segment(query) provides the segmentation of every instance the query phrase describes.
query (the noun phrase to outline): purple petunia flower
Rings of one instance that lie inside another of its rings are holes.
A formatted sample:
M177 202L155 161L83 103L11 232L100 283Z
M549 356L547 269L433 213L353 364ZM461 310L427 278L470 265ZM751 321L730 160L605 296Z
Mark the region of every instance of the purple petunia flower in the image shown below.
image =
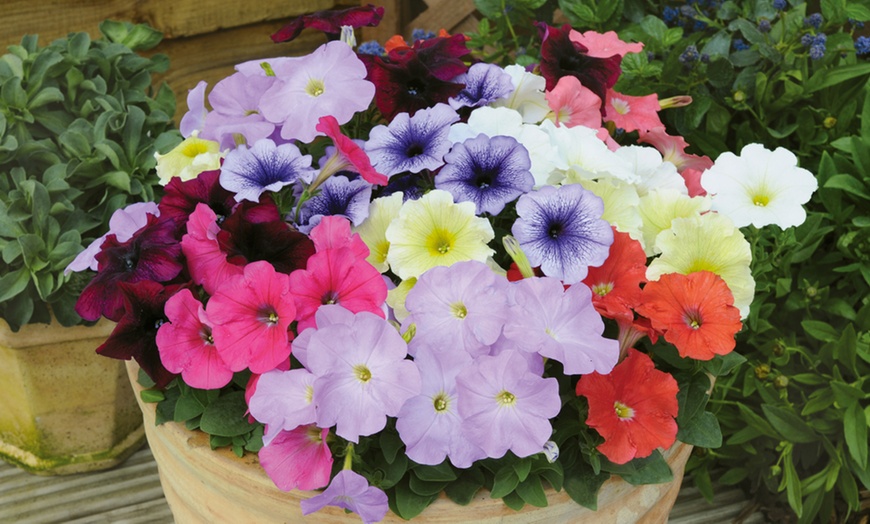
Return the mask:
M592 304L590 289L584 285L574 285L565 290L560 280L548 277L525 278L511 284L511 312L504 327L504 340L507 346L562 362L566 374L609 373L618 360L619 346L618 341L602 337L604 322Z
M459 120L459 115L446 104L437 104L430 108L418 111L412 117L405 113L398 114L388 126L381 125L372 129L365 148L378 172L383 173L389 177L402 172L418 173L426 169L433 170L443 166L443 156L450 150L451 146L448 136L450 125Z
M474 356L488 353L488 347L498 339L507 315L507 281L494 273L485 263L474 261L463 261L452 265L435 267L422 274L407 296L405 306L410 314L405 320L404 325L416 324L416 334L411 343L412 355L420 344L448 350L463 350Z
M516 139L506 136L495 136L491 138L481 134L476 137L454 145L453 149L444 157L445 165L434 179L436 188L446 190L453 195L456 202L472 201L475 205L477 214L489 213L495 215L501 212L505 205L531 190L534 185L534 178L530 171L531 164L528 151Z
M264 139L257 142L250 148L240 147L231 151L227 156L221 169L220 182L225 189L235 192L237 201L248 200L254 202L258 202L262 193L266 191L277 191L301 178L309 177L311 173L311 155L302 155L297 147L292 144L277 145L271 139Z
M453 465L460 468L469 468L474 461L485 458L486 454L477 446L471 443L461 432L461 422L456 403L456 375L472 363L471 355L463 351L440 351L426 345L418 350L415 361L421 371L422 383L421 394L407 401L397 416L396 427L405 446L408 457L419 464L438 465L448 457Z
M372 185L360 177L350 181L346 176L332 176L324 181L319 187L319 192L303 204L300 213L300 220L297 226L300 231L307 234L318 224L323 217L337 215L345 217L356 227L367 218L372 190Z
M546 186L520 197L516 207L519 217L512 226L512 234L518 241L533 266L540 266L545 275L560 278L566 284L574 284L586 277L589 266L600 266L606 259L613 240L613 232L609 223L601 218L604 208L602 199L578 184L569 184L560 187Z
M448 102L452 108L457 109L464 107L480 107L507 96L513 92L514 88L511 78L500 66L481 62L473 65L469 68L468 72L454 79L455 82L465 84L465 86L455 97L451 97Z
M332 480L329 486L321 493L311 498L300 501L303 516L317 511L326 506L336 506L356 513L367 524L378 522L382 520L388 510L388 496L380 489L369 485L365 478L351 470L341 470Z
M482 356L477 358L472 366L461 371L457 376L458 410L463 419L463 433L473 443L481 447L490 458L500 458L509 450L519 457L525 457L540 452L553 431L549 419L557 415L561 407L558 383L555 378L544 378L531 372L524 357L518 351L508 350L496 356Z

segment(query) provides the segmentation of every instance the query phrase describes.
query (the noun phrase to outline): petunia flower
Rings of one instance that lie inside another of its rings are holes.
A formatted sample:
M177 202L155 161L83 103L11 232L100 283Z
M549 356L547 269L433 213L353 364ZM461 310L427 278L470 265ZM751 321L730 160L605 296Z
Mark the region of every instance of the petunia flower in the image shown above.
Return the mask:
M576 387L576 393L587 398L589 411L586 423L597 431L604 439L604 443L596 447L610 461L617 464L624 464L635 458L648 457L657 447L669 448L675 441L678 428L675 419L678 412L677 394L679 389L676 380L669 374L655 369L653 362L648 356L634 349L630 349L626 358L608 374L595 373L581 377Z
M642 96L629 96L614 92L612 89L607 89L604 104L604 117L605 121L611 122L618 128L624 129L626 132L639 131L645 132L663 126L658 114L660 107L657 94Z
M193 134L184 140L166 154L154 153L157 163L155 169L161 185L165 185L175 178L179 178L183 181L193 179L199 174L205 171L220 169L222 155L217 142L200 138Z
M97 354L116 359L135 360L141 368L155 383L156 387L163 388L177 376L163 366L156 341L156 335L159 328L167 319L164 313L164 305L179 287L175 286L167 288L155 281L145 280L133 283L121 282L116 284L118 294L122 297L123 303L122 309L123 315L117 320L117 324L104 343L96 349Z
M449 267L434 267L423 273L405 298L405 306L410 314L402 325L416 324L416 334L411 343L412 348L419 344L454 350L463 350L474 356L488 352L488 347L498 339L507 316L507 286L505 280L494 273L485 263L471 260L458 262Z
M641 301L641 290L640 285L646 282L646 256L640 243L625 233L614 231L614 241L610 248L607 259L601 266L591 268L583 282L592 290L592 302L596 310L604 317L631 321L634 317L633 310Z
M259 375L256 388L248 401L249 412L258 421L265 424L267 429L263 444L267 444L283 431L291 431L301 426L312 424L316 421L315 407L313 401L315 376L305 369L298 368L284 371L276 369Z
M382 273L388 271L387 256L390 247L385 235L389 225L398 215L403 203L403 193L394 193L388 196L373 199L369 205L369 209L367 217L361 224L353 229L369 248L370 253L366 260Z
M147 223L125 242L120 242L115 235L108 235L101 246L101 251L96 255L99 271L82 291L75 305L76 312L85 320L96 321L102 316L117 322L124 313L124 296L118 285L123 282L132 283L149 280L156 282L169 282L182 272L181 244L175 238L175 227L172 221L158 218L147 213Z
M299 60L287 74L278 77L281 81L264 93L260 102L260 110L266 119L281 126L280 136L286 140L294 139L306 143L311 142L320 132L316 130L319 118L330 114L341 124L348 122L354 114L367 108L374 96L375 89L373 84L366 79L366 68L347 44L339 41L334 41L323 45Z
M455 203L448 192L435 189L418 200L404 202L397 217L386 230L385 236L390 245L387 260L393 272L402 279L417 277L432 267L449 266L459 261L470 260L484 261L495 252L486 245L494 238L494 232L488 220L475 216L474 204L469 202Z
M664 127L659 127L639 134L639 142L651 144L660 151L664 160L673 163L684 177L690 196L701 196L706 193L699 183L699 177L692 174L693 173L698 175L713 165L713 161L709 157L690 154L684 151L689 145L682 136L676 136L668 135Z
M517 111L521 116L521 121L528 124L536 124L542 121L550 110L545 97L546 80L540 75L527 71L523 66L515 64L507 66L504 70L511 78L513 90L506 98L496 100L492 103L492 107L505 107Z
M358 442L360 436L372 435L385 427L388 416L396 416L406 400L420 394L421 380L417 366L407 358L407 345L393 326L378 315L366 311L354 314L350 324L336 323L318 327L307 342L306 366L317 378L314 383L314 400L318 427L335 427L336 434L349 441ZM331 305L323 308L338 308L341 306Z
M472 364L472 358L466 351L437 351L431 346L424 346L417 351L415 361L421 373L422 383L420 395L407 400L397 416L396 428L406 447L405 454L412 460L420 464L437 465L448 458L453 465L459 468L468 468L477 460L486 458L486 454L463 435L461 428L462 422L457 405L456 377L458 373Z
M573 284L585 278L589 266L598 266L606 259L613 235L610 225L600 218L604 207L601 199L576 183L558 187L546 186L520 197L517 203L518 217L511 229L513 236L517 239L533 266L539 266L546 275L559 278L567 284Z
M673 219L670 229L661 232L656 239L656 244L661 250L661 255L649 264L646 275L648 280L652 281L667 273L678 273L687 274L700 271L709 271L718 275L726 282L734 297L734 305L740 310L741 318L748 317L749 308L754 296L755 284L750 268L751 256L750 245L738 228L726 216L716 213L707 213L699 216Z
M297 17L271 35L271 39L277 43L293 41L305 28L316 29L326 34L330 40L336 40L341 32L343 26L349 26L353 28L378 26L384 14L384 7L368 4L364 6L358 6L342 9L320 10Z
M569 33L569 39L583 46L587 49L587 54L592 57L607 58L615 55L622 57L628 53L640 53L643 49L644 43L628 43L620 39L615 31L610 31L600 33L591 30L581 33L572 29Z
M561 183L566 179L575 182L580 179L597 179L610 177L634 184L639 178L626 160L616 155L598 136L596 130L582 126L567 127L554 125L552 121L546 120L539 127L549 135L551 146L552 163L557 168L550 173L546 183L553 184Z
M466 85L455 97L451 97L448 102L451 107L457 110L462 107L478 107L487 105L512 93L514 89L511 78L499 65L480 62L472 65L466 73L455 78L454 81Z
M369 139L366 143L365 148L375 168L389 177L404 172L418 173L424 170L436 170L444 164L443 157L450 150L451 144L447 137L451 124L459 120L459 115L446 104L437 104L433 107L417 111L412 117L405 113L401 113L395 116L388 126L380 125L371 130Z
M519 457L525 457L540 452L552 433L552 427L549 420L559 413L561 405L556 378L544 378L530 371L524 357L518 351L505 351L498 355L478 357L471 366L464 369L456 377L459 413L463 419L463 434L469 441L483 449L489 458L500 458L509 450Z
M643 246L647 256L652 256L661 252L661 248L656 245L656 239L661 232L670 228L673 220L677 218L684 218L697 216L710 210L711 203L710 198L699 196L691 197L673 189L665 188L652 191L640 199L638 211L642 219L641 231L643 236Z
M287 491L296 489L308 491L322 488L329 483L333 460L331 452L327 444L328 429L322 429L312 425L305 425L290 431L282 431L270 442L262 447L258 453L259 461L266 473L280 490Z
M187 261L187 269L193 282L203 286L206 292L212 294L217 291L225 280L231 276L241 275L243 271L242 266L233 264L227 261L227 254L222 249L217 239L220 229L217 216L213 210L205 204L198 204L196 209L190 216L187 222L187 233L182 237L181 246Z
M237 203L233 194L222 187L219 182L220 170L214 170L201 173L197 178L187 181L183 181L178 178L173 178L165 187L163 196L158 204L159 215L167 219L172 219L178 224L184 224L200 202L206 204L217 216L228 217Z
M550 277L525 278L510 285L511 309L504 326L504 335L508 347L554 359L562 363L566 374L587 374L594 371L606 373L616 364L619 354L617 341L602 336L604 329L604 322L593 306L591 292L585 285L572 285L566 290L560 280Z
M365 478L351 470L347 469L339 472L324 492L299 502L304 516L317 511L328 505L337 507L357 513L365 524L371 524L382 521L389 508L387 495L380 489L369 485Z
M373 185L387 185L387 177L376 171L364 150L354 140L343 134L335 117L327 115L321 117L315 129L324 134L332 140L335 148L335 154L328 158L325 163L321 163L321 171L309 190L315 189L324 180L333 174L343 170L359 173L362 178Z
M186 100L188 106L188 110L182 117L179 123L179 131L185 139L196 132L201 133L203 129L208 110L205 105L205 95L207 87L207 82L203 81L199 81L195 87L189 90Z
M218 82L207 96L212 109L204 118L203 125L200 137L218 142L222 150L232 149L241 144L251 145L272 135L276 127L275 123L267 121L258 108L262 95L280 81L277 77L264 75L261 69L254 74L238 71Z
M109 221L109 231L93 241L68 264L64 271L64 275L89 269L97 272L98 264L96 256L100 251L103 243L108 235L115 235L117 242L126 242L141 228L147 224L149 215L160 216L160 212L157 204L152 202L141 202L131 204L114 212Z
M643 300L636 310L638 314L649 318L653 328L663 333L665 339L676 347L682 357L708 361L718 355L725 355L733 350L736 344L734 336L741 330L740 312L733 305L733 297L724 280L710 271L701 271L685 275L674 273L662 275L658 280L647 283L643 291Z
M213 323L213 335L218 353L233 372L248 368L255 373L264 373L275 368L290 356L290 335L287 329L297 314L290 288L289 276L276 272L268 262L259 261L246 264L243 275L228 278L210 299L206 307L206 312Z
M218 389L228 384L233 378L233 373L216 351L212 334L212 325L201 302L195 298L189 289L182 289L166 301L164 309L168 321L161 325L156 334L156 342L162 363L170 372L181 375L185 383L193 388L206 389Z
M221 168L220 182L223 187L235 193L237 201L246 200L258 202L261 194L267 191L276 192L282 188L308 176L313 173L310 155L302 155L298 148L292 144L276 145L270 138L256 141L250 148L241 146L229 152Z
M627 161L638 176L638 181L635 185L638 195L642 197L653 190L664 189L673 189L687 195L688 192L684 178L680 176L675 165L668 161L664 161L660 153L655 148L632 145L618 148L615 152L617 156Z
M739 156L726 152L719 156L713 165L701 175L701 183L704 189L713 196L712 209L731 218L737 227L752 225L759 228L773 223L784 229L802 224L807 217L802 205L809 201L818 186L818 182L811 172L797 166L797 158L792 152L780 147L771 152L760 144L748 144L742 148Z
M554 123L560 126L573 127L579 125L594 129L600 128L602 123L601 110L602 100L590 90L581 85L579 80L572 76L565 76L560 79L552 90L548 91L545 96L551 112L548 116Z
M604 211L601 218L613 226L618 231L627 233L633 238L639 241L643 240L642 231L643 220L638 210L640 199L637 192L637 186L615 178L606 177L599 180L580 179L575 181L571 178L566 182L576 182L600 198L604 203Z
M372 185L361 178L350 180L346 177L338 175L328 178L320 185L317 193L302 204L300 211L297 227L303 233L309 233L320 221L324 216L338 216L348 219L353 225L360 225L367 216L372 190Z
M436 188L446 190L453 195L456 202L470 201L475 204L476 213L496 215L502 211L505 205L532 189L535 181L530 171L531 164L527 150L513 138L506 136L495 136L491 138L481 134L476 137L454 145L453 149L444 156L445 165L434 179Z

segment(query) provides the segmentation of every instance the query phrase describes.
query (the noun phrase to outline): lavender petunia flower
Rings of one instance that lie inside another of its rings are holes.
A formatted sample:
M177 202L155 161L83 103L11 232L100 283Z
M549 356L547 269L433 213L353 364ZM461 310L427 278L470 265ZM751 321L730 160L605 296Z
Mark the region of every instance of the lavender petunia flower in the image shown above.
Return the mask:
M472 366L461 371L457 376L458 410L463 419L463 433L473 443L481 447L490 458L500 458L509 450L520 458L540 452L553 431L549 419L557 415L561 407L558 383L555 378L544 378L529 371L525 358L518 351L508 350L496 356L482 356L477 358Z
M277 146L272 140L264 139L255 143L252 148L242 147L230 151L225 160L221 170L220 179L221 186L236 193L235 199L239 201L246 200L257 202L264 191L277 191L301 178L309 176L311 161L311 155L302 155L294 144L284 144Z
M369 524L382 521L388 510L388 496L380 489L369 485L365 478L351 470L341 470L332 480L329 486L322 493L300 502L303 515L308 515L321 509L326 506L336 506L353 512L360 516L365 524Z
M213 110L205 115L203 123L203 130L199 137L217 141L222 149L233 149L241 142L251 145L262 139L270 137L276 129L275 124L266 120L259 110L260 98L278 81L276 77L263 75L261 70L259 74L249 75L237 72L219 81L208 95L208 99Z
M299 368L286 371L274 370L262 374L258 380L256 389L249 402L249 413L260 422L266 424L267 429L262 442L267 445L283 430L290 431L300 426L313 423L316 417L313 401L313 384L315 377L305 369Z
M449 105L455 109L463 107L480 107L510 95L514 89L511 76L498 65L481 62L473 65L469 68L468 72L454 79L453 82L465 84L464 88L454 97L448 99Z
M338 175L327 178L319 187L319 192L302 205L298 227L301 232L308 234L313 227L317 225L324 216L340 215L348 218L354 226L358 226L368 216L369 206L373 186L360 177L350 181L347 177Z
M377 171L389 177L402 172L418 173L426 169L433 170L443 166L443 156L450 150L451 146L448 136L450 125L459 120L459 115L447 105L439 103L430 108L417 111L412 118L406 113L401 113L395 116L388 126L381 125L372 129L365 149Z
M414 360L421 372L422 382L421 394L407 401L397 416L396 427L405 446L408 457L420 464L437 465L449 457L452 464L459 468L469 468L474 461L487 457L484 452L461 434L461 422L456 403L456 375L472 363L471 355L463 351L437 351L430 346L420 347Z
M405 306L410 313L403 325L416 324L416 334L411 343L412 354L416 353L416 348L421 344L445 350L463 350L473 356L488 353L488 347L498 339L507 316L507 281L493 272L487 264L476 261L462 261L447 267L443 266L434 267L421 275L406 297Z
M501 212L505 205L531 190L534 185L534 178L530 171L531 164L528 151L512 137L504 136L495 136L491 138L481 134L456 145L444 158L446 164L435 178L435 188L446 190L453 195L456 202L470 201L475 204L477 214L489 213L495 215Z
M559 279L548 277L524 279L511 284L511 312L504 327L504 338L507 346L562 362L566 374L609 373L618 360L619 346L618 341L602 337L604 322L592 304L590 289L584 285L574 285L566 290Z
M609 223L601 218L604 208L602 199L578 184L569 184L560 187L546 186L520 197L516 207L519 217L512 226L512 234L518 241L533 266L540 266L545 275L559 278L566 284L574 284L586 277L589 266L600 266L606 259L613 240L613 232Z
M204 127L204 122L208 111L205 105L205 93L207 86L206 81L199 81L195 87L189 90L187 98L188 112L183 115L179 125L179 130L184 138L190 137L195 132L200 133Z

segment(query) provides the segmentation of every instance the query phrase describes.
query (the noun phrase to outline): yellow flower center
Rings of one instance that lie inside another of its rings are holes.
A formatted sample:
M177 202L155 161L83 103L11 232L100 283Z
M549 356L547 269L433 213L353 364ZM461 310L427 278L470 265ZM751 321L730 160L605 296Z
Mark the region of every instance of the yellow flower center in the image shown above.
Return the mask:
M454 316L460 319L464 319L467 315L467 308L461 303L456 303L451 306L451 311Z
M313 396L314 392L313 387L314 386L308 385L305 390L305 400L307 404L311 404L313 401Z
M357 364L353 369L355 375L358 380L363 383L367 383L371 379L372 375L370 370L363 364Z
M770 201L769 197L765 195L757 195L753 197L753 201L754 205L760 207L764 207L768 205Z
M624 115L630 113L630 106L627 100L620 99L615 97L612 101L612 106L620 115Z
M516 401L515 395L505 390L496 396L496 401L503 407L511 407L515 405Z
M318 97L323 94L325 90L325 86L321 80L311 78L305 88L306 93L313 97Z
M187 144L185 145L181 151L183 155L189 158L194 158L200 154L204 154L209 152L208 147L208 143L202 140L192 140Z
M437 413L443 413L448 409L449 405L449 399L444 392L440 392L433 400L433 404L434 408Z
M605 283L599 283L592 286L592 291L598 295L603 297L613 290L613 282L607 282Z
M621 420L629 420L633 418L634 414L634 410L626 405L618 401L614 402L614 409L618 418Z
M434 256L445 255L451 250L456 240L454 234L446 230L438 228L438 229L433 230L428 239L427 247L431 255Z

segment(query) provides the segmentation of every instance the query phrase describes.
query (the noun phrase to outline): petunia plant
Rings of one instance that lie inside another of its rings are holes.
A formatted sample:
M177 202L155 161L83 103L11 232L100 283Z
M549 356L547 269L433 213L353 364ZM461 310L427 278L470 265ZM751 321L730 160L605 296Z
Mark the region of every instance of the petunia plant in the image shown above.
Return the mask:
M546 504L545 486L564 491L579 504L596 509L598 489L614 474L636 484L668 482L674 477L665 457L677 441L705 448L718 447L722 437L717 419L706 409L712 383L744 360L732 350L751 313L756 284L750 268L752 248L741 229L747 197L759 209L753 225L796 225L815 180L784 150L754 146L714 160L684 152L689 145L662 125L659 112L676 105L651 95L640 101L617 91L623 57L643 47L612 36L541 24L536 28L543 56L537 68L470 62L466 37L446 34L355 49L347 33L303 57L266 59L243 63L207 95L203 84L191 91L180 147L200 151L181 165L171 151L157 160L166 196L137 220L140 228L128 237L119 225L92 254L101 270L81 294L77 309L85 318L114 317L119 327L97 352L138 361L145 398L157 402L158 424L171 420L210 434L211 444L254 453L279 490L325 490L302 503L304 514L332 504L355 512L366 522L379 521L389 510L409 520L424 511L441 493L464 505L483 487L511 508ZM348 12L312 15L302 25L345 17L368 24L370 7ZM630 127L637 140L615 130ZM780 178L793 175L796 188Z

